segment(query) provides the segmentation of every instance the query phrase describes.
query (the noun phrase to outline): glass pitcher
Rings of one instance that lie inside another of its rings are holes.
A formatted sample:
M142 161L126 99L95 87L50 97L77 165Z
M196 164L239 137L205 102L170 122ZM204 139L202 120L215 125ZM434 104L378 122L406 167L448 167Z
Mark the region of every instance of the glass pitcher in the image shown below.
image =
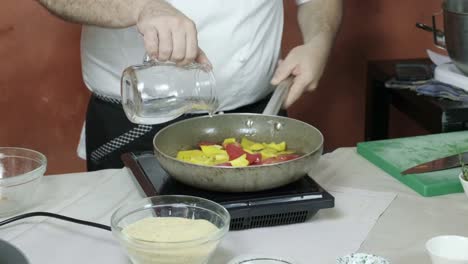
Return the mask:
M160 124L174 119L186 113L195 112L207 112L212 115L219 106L218 100L216 96L215 85L216 85L213 73L208 65L194 63L184 66L178 66L172 62L160 62L152 60L147 55L143 63L144 64L131 66L125 69L121 78L121 87L122 103L124 111L127 117L131 122L139 124Z

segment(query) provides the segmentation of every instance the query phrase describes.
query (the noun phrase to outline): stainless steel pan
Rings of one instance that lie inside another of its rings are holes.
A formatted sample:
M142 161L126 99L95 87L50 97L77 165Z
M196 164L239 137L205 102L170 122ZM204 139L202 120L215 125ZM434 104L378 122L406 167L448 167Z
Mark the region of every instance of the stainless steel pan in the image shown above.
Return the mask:
M264 114L226 114L193 118L178 122L164 128L155 135L153 142L156 158L164 169L173 177L183 183L206 190L229 192L250 192L270 189L282 186L297 180L309 172L316 164L322 153L323 143L323 136L319 130L308 124L295 119L265 114L274 112L276 114L291 83L291 79L280 84L265 109ZM185 162L175 159L177 152L183 149L192 149L201 141L211 141L218 142L230 137L240 138L244 136L256 141L265 142L278 142L285 141L289 148L305 155L297 159L275 164L246 167L219 167L198 165Z

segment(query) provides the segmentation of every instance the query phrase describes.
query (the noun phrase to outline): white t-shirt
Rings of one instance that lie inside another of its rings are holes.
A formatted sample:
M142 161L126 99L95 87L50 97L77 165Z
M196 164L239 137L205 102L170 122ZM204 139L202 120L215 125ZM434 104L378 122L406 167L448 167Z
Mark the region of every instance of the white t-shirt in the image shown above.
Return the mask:
M273 90L270 83L280 52L283 24L283 0L206 0L200 1L178 0L166 0L192 20L197 26L199 45L204 51L212 63L217 85L216 93L219 99L221 111L231 110L260 100ZM143 39L135 27L120 29L110 29L92 26L83 26L81 41L81 55L83 78L87 87L93 92L110 97L120 98L120 77L124 69L130 65L141 64L145 53ZM80 156L84 158L84 133L83 131L78 152ZM299 5L309 0L296 0Z

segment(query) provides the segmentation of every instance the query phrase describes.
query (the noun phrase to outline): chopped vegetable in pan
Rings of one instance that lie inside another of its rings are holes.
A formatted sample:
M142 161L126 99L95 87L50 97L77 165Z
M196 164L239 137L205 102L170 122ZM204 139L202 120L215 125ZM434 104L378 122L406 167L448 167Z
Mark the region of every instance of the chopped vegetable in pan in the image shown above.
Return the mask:
M243 137L239 143L235 138L227 138L221 143L219 143L204 141L197 143L198 149L178 151L176 158L183 161L201 165L216 166L223 166L242 167L269 164L273 164L295 159L301 156L292 151L286 149L286 142L274 143L276 142L264 143L255 142Z

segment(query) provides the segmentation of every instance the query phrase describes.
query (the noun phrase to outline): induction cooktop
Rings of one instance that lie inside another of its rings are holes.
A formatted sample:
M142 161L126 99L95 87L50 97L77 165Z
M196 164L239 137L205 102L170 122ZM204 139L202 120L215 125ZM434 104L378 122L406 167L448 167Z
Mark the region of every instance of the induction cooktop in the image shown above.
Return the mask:
M265 191L245 193L232 193L207 191L189 186L177 181L168 175L160 165L152 152L138 152L126 153L122 155L122 159L126 167L128 167L138 184L142 193L147 196L168 195L190 195L205 198L216 202L222 205L228 210L231 215L231 219L230 230L239 230L251 228L290 224L304 222L312 217L321 209L330 208L334 207L334 197L326 191L310 177L306 175L297 181L282 187Z

